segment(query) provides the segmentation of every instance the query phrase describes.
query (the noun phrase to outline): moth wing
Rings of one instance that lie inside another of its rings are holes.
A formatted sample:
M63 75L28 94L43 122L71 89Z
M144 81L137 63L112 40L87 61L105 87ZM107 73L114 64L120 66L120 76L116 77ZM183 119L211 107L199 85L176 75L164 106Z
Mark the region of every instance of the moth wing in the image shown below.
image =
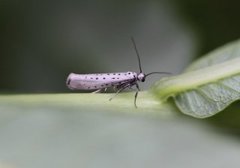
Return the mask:
M68 76L67 81L67 86L71 89L76 90L74 89L81 90L89 90L100 89L104 88L117 86L121 85L125 83L132 82L130 81L135 80L136 73L132 72L118 72L120 73L93 74L78 74L72 73Z

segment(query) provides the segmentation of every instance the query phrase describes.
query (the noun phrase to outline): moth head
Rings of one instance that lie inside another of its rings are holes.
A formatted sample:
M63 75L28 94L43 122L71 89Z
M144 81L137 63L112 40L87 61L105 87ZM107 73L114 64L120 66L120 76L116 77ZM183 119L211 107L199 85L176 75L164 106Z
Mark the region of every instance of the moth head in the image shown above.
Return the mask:
M139 73L137 77L138 80L142 82L146 81L145 80L145 74L143 73Z

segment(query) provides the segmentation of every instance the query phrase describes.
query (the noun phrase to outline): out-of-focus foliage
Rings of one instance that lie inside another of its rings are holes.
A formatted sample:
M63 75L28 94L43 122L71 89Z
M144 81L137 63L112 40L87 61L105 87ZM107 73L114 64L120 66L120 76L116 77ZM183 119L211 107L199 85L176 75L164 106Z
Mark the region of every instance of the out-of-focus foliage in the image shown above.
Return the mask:
M161 166L169 168L175 167L186 168L218 167L225 166L236 167L239 163L240 146L239 141L229 134L221 134L220 132L203 122L195 121L180 117L172 118L163 118L156 115L140 115L136 113L131 115L127 115L123 113L108 113L101 111L96 112L88 111L74 107L63 108L64 105L40 106L36 107L26 106L4 106L0 103L1 118L0 119L0 166L6 168L12 168L16 167L21 168L50 168L55 167L64 168L71 167L100 168L120 168L124 167L131 168L137 168L156 167Z
M131 35L135 38L142 60L144 72L159 71L166 71L177 73L181 71L195 54L196 44L195 34L193 30L182 22L181 17L175 12L172 4L164 1L98 1L79 1L73 0L69 1L65 0L61 1L32 1L1 1L1 29L0 33L1 37L0 41L1 45L0 80L0 91L9 92L58 92L67 91L65 84L65 79L70 72L83 73L123 71L138 71L137 59L130 40ZM150 83L159 78L155 77Z
M220 46L234 40L238 39L240 36L240 23L236 21L240 14L239 7L240 3L239 1L231 0L223 0L219 1L215 0L203 0L199 1L185 0L177 1L179 0L174 0L179 11L183 14L182 17L188 20L187 24L191 25L194 29L194 30L198 32L198 39L200 42L199 48L199 52L198 57L210 51L218 46Z

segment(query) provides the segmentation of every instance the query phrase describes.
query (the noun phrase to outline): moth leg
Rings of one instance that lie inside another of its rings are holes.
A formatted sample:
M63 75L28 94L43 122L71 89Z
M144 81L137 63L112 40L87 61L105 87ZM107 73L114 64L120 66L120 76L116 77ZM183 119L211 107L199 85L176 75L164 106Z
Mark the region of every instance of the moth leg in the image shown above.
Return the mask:
M117 92L118 90L117 86L115 86L111 88L114 90L112 91Z
M103 89L99 89L91 93L98 93L102 91L106 92L107 88L101 88Z
M97 90L91 93L97 93L101 92L102 89L99 89Z
M122 88L121 88L118 90L117 90L116 94L112 96L109 100L110 101L115 97L121 92L125 89L131 86L130 84L125 84L127 85L122 86Z
M137 107L136 102L138 94L138 93L140 90L139 85L136 83L135 85L137 89L137 90L135 94L134 103L136 109Z

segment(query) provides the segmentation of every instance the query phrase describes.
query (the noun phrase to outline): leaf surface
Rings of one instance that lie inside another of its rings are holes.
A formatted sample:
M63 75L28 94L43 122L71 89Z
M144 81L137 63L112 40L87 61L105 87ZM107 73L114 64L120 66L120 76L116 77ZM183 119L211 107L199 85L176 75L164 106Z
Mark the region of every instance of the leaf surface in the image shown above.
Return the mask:
M171 96L173 97L176 104L181 111L185 114L200 118L203 118L211 116L223 110L233 102L239 100L240 96L240 41L237 41L226 45L208 54L195 62L186 69L185 73L180 75L160 80L153 88L154 92L156 92L158 97L165 99Z

